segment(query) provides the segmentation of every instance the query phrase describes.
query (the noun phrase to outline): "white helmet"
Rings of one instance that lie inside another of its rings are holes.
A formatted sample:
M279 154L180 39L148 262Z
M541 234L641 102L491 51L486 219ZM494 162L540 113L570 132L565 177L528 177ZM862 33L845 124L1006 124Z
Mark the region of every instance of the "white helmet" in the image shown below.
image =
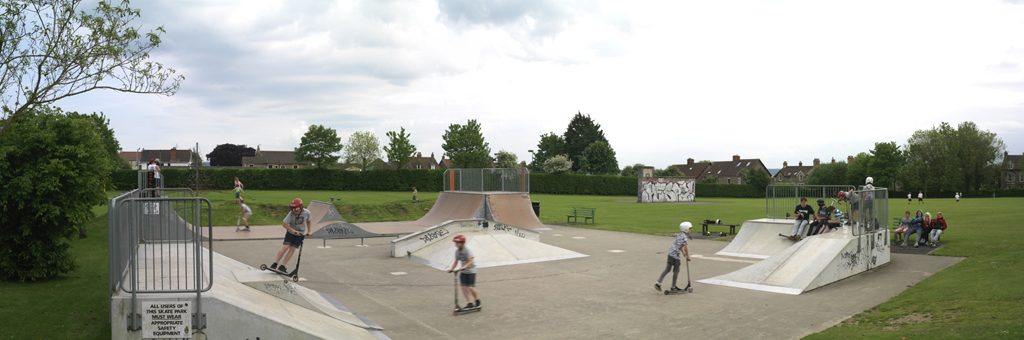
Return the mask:
M692 225L689 221L685 221L681 223L680 223L679 227L682 232L688 233L692 227Z
M873 178L871 177L867 177L865 181L866 184L873 184Z

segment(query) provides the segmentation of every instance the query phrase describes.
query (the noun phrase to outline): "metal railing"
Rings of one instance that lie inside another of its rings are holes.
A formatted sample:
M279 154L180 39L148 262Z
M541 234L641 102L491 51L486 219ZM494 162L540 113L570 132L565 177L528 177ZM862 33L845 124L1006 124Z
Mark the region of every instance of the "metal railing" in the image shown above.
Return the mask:
M792 214L801 197L806 197L808 200L808 204L818 210L815 201L820 198L825 200L827 205L835 205L838 200L838 192L854 190L857 188L849 185L769 185L766 189L766 217L771 218L783 219L794 218Z
M848 215L849 223L852 227L853 235L861 235L873 232L880 229L888 228L888 192L886 188L876 188L872 190L864 190L864 189L849 191L846 198L842 203L845 207Z
M204 227L208 233L212 233L212 204L208 199L192 196L192 189L182 188L161 189L155 188L134 190L111 199L108 206L109 240L109 292L112 296L120 291L131 294L131 313L128 320L128 330L137 330L141 329L141 317L137 312L137 293L195 293L193 327L197 329L205 328L200 295L212 287L212 239L207 238L204 246L202 234Z
M443 191L459 191L482 192L496 191L497 192L524 192L528 193L530 189L529 178L529 171L525 168L488 168L484 169L448 169L444 172L443 179Z

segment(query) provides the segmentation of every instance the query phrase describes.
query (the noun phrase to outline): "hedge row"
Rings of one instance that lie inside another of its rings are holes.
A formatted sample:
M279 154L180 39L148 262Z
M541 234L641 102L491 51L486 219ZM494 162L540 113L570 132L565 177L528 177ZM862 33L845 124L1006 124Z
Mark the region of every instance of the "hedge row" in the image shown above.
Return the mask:
M349 190L372 191L409 191L414 186L421 191L441 191L443 170L380 170L361 172L339 170L293 169L214 168L200 170L201 189L232 189L234 177L239 177L248 188L274 190ZM531 192L549 194L594 195L612 195L635 196L637 192L637 182L635 177L532 173L530 177ZM748 185L710 184L696 183L696 197L763 198L764 192ZM166 169L162 172L166 187L194 187L195 170L183 169ZM113 179L116 189L129 190L137 187L137 172L133 170L122 170L114 173ZM1024 190L994 191L996 197L1024 197ZM993 197L993 191L965 192L965 197ZM951 198L953 193L929 193L926 197ZM890 199L905 197L905 193L890 192Z

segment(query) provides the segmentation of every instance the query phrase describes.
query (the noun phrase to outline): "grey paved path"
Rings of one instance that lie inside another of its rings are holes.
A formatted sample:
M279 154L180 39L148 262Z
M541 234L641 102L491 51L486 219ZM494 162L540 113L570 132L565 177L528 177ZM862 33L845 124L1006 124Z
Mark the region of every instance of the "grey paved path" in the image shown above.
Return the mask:
M616 338L658 339L682 337L702 339L792 339L823 330L855 314L878 305L934 273L959 262L962 258L894 254L892 263L875 270L798 296L784 295L694 283L695 293L665 296L653 290L653 282L662 269L671 238L664 237L555 226L542 234L543 242L591 255L587 258L481 269L477 279L483 302L483 312L455 317L450 314L453 302L453 276L403 258L389 258L389 239L367 239L368 247L355 247L359 240L328 240L329 249L317 249L321 242L311 242L304 252L301 276L308 280L301 284L332 295L348 307L382 325L392 339L605 339ZM713 254L725 245L724 241L693 240L690 251L705 258L695 258L690 266L693 281L726 273L748 265L747 260L719 257ZM278 240L216 242L214 246L218 252L253 266L270 261L280 245Z

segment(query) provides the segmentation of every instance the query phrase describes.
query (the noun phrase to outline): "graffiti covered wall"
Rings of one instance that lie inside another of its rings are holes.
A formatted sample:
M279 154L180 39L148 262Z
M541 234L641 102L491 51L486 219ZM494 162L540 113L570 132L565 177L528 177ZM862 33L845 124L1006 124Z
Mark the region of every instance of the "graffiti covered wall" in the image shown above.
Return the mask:
M690 202L694 200L695 196L695 180L691 178L669 177L643 177L639 179L638 202L642 203L661 202Z

